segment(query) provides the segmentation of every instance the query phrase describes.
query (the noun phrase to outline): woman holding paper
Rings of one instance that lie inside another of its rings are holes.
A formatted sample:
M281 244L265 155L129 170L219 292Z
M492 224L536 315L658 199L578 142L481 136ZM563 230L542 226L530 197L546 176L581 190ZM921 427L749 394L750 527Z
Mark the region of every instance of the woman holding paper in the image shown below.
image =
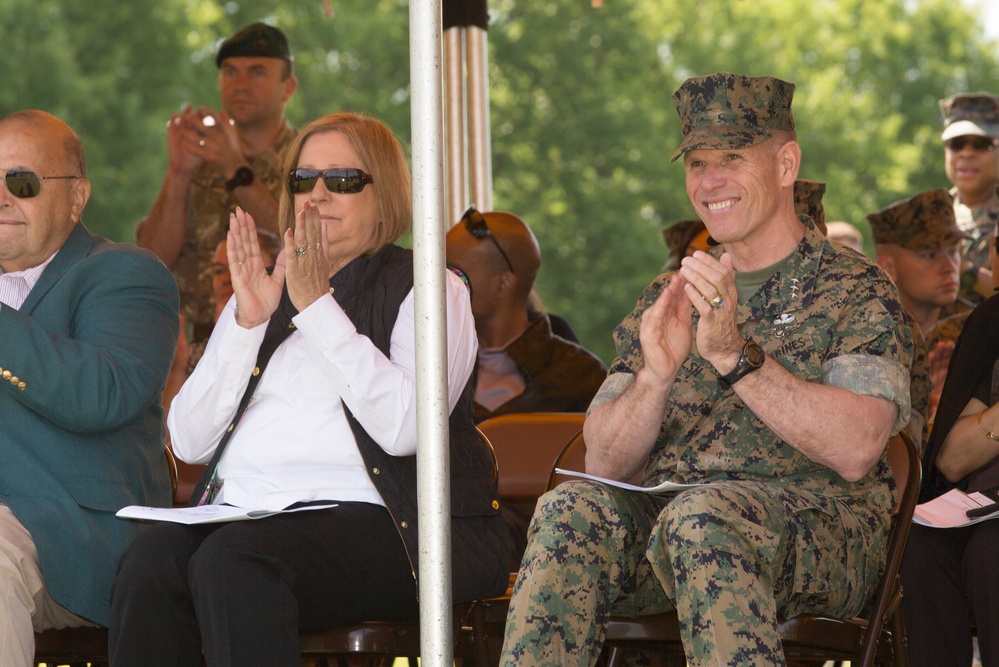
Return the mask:
M297 635L364 620L414 620L417 616L416 422L412 253L393 244L411 225L410 177L400 143L380 121L354 114L334 114L311 123L300 133L287 156L288 187L280 203L285 249L269 274L260 255L252 218L238 209L231 217L227 253L234 291L198 365L173 402L169 422L174 450L183 461L209 464L192 501L281 513L261 519L198 526L158 523L144 532L122 559L112 596L110 654L114 665L200 665L203 653L208 665L300 665ZM468 564L453 580L455 602L501 594L508 580L508 557L492 474L492 456L473 428L470 379L477 349L467 287L450 271L446 280L453 559Z
M914 667L966 666L972 664L972 637L977 635L983 666L999 665L999 567L995 558L999 550L999 512L995 519L959 528L932 528L913 524L902 565L903 604L910 663ZM999 296L994 296L977 306L966 322L954 350L924 462L921 502L926 502L954 488L985 493L994 499L999 486Z

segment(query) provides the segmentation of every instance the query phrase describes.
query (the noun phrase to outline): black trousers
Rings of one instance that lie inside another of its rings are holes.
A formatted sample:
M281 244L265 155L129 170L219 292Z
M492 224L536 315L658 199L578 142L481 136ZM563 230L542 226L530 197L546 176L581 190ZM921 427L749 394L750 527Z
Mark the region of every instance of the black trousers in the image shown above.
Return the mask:
M210 667L234 666L300 667L299 635L366 620L410 621L418 618L415 581L401 538L386 508L366 503L341 503L335 508L284 514L256 520L198 526L163 523L145 529L122 557L112 591L109 651L112 665L128 666L199 667L203 657Z
M969 667L972 659L972 635L977 631L983 667L999 667L999 567L996 559L999 552L999 518L964 528L937 529L916 525L912 526L902 564L903 608L911 667Z

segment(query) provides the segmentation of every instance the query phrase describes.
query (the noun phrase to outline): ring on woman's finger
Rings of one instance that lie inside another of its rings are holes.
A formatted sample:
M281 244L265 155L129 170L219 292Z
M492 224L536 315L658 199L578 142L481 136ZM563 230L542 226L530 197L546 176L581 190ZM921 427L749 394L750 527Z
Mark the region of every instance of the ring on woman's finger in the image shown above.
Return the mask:
M317 242L313 245L308 247L317 251L321 249L321 244Z
M307 254L308 248L306 247L299 247L295 249L295 254L297 257L301 257Z
M707 301L710 306L714 309L719 309L724 305L724 301L721 296L722 295L718 295L713 298Z

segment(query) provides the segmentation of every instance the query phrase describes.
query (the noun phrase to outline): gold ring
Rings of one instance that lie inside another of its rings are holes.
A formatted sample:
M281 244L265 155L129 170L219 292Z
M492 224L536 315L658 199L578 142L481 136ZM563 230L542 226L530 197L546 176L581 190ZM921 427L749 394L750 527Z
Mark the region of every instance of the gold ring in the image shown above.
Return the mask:
M321 249L321 244L317 242L313 245L309 247L317 251Z
M708 299L708 303L713 309L717 309L721 308L724 304L724 300L722 299L721 295L717 295L717 296L709 300Z
M308 248L306 247L299 247L295 249L295 254L297 257L301 257L307 254Z

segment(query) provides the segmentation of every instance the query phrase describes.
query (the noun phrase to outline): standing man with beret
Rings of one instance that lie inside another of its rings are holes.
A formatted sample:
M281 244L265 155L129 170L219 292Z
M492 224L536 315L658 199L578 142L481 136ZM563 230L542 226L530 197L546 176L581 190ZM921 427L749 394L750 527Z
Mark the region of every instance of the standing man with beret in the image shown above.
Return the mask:
M91 235L80 221L90 193L83 148L77 135L60 119L41 111L20 111L0 120L0 338L0 628L0 666L19 667L34 665L34 631L109 623L111 584L119 558L141 528L114 515L124 505L170 505L170 485L164 452L164 415L160 400L177 339L177 288L169 272L152 254L128 244L116 244Z
M999 185L999 96L982 92L978 93L963 93L941 100L939 104L945 127L941 136L945 149L945 171L953 186L951 193L958 226L972 237L961 266L961 297L975 305L992 294L992 277L989 260L989 247L999 221L999 197L996 192Z
M212 290L212 266L215 249L227 234L230 213L238 206L252 215L259 227L277 234L278 196L285 177L280 173L284 154L296 134L285 118L285 106L298 86L292 67L293 60L285 34L275 27L255 22L224 41L217 54L222 110L188 108L172 116L167 125L168 170L151 211L137 228L137 244L154 252L174 273L180 290L181 312L192 327L191 342L206 339L213 328L215 307Z
M887 275L868 259L827 241L810 221L795 216L793 188L802 158L790 106L795 85L773 78L722 73L687 80L674 96L685 139L672 158L683 157L689 199L719 247L684 259L678 272L657 277L615 333L618 355L591 406L584 426L587 473L648 486L663 482L704 484L665 496L625 490L596 481L574 479L540 498L508 614L503 665L593 665L600 654L610 613L642 615L676 609L688 665L785 665L776 619L810 612L852 617L860 611L874 589L884 563L893 498L885 445L908 421L912 341L896 291Z

